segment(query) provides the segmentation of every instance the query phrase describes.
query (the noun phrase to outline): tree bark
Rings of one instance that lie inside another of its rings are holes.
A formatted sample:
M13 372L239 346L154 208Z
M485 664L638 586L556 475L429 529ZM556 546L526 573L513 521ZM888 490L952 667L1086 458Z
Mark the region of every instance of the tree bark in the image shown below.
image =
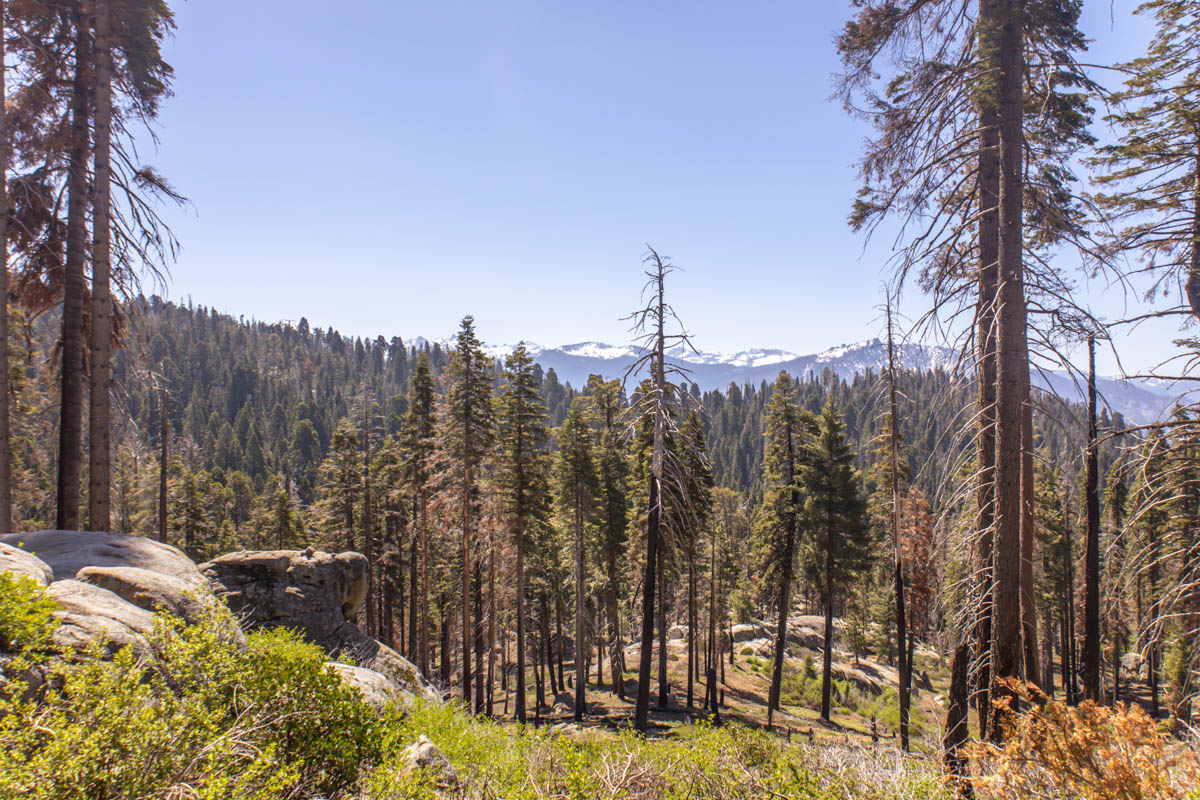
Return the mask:
M71 102L71 137L67 184L68 203L67 244L64 268L61 349L62 354L57 508L56 527L62 530L78 530L80 526L80 479L82 452L82 391L84 368L84 308L86 289L84 271L87 205L87 157L89 146L89 66L91 58L90 24L83 0L79 0L74 9L75 35L75 63Z
M159 376L163 382L159 388L160 416L161 427L160 432L159 494L158 540L164 543L168 542L168 507L167 503L168 491L168 449L169 433L168 410L168 395L165 383L165 377Z
M1095 367L1094 339L1089 336L1088 411L1088 440L1086 456L1086 513L1087 521L1085 561L1084 678L1083 695L1086 700L1099 701L1101 688L1099 602L1099 537L1100 515L1098 475Z
M12 512L12 472L10 418L10 403L9 325L8 310L9 285L8 274L8 223L10 213L7 180L10 159L8 143L9 139L5 104L0 101L0 531L9 532L13 531ZM6 98L6 69L5 48L0 47L0 98ZM6 1L0 0L0 41L4 41L7 29Z
M969 647L964 644L956 648L953 661L948 710L943 745L946 770L954 784L956 800L964 800L973 796L973 791L967 775L967 759L962 750L968 739L968 676L970 656Z
M977 529L973 551L973 598L975 617L972 641L973 663L969 674L981 738L986 732L990 709L989 691L993 582L992 559L995 513L996 311L998 287L999 194L999 117L993 93L982 90L979 94L978 231L979 265L976 340L977 345L978 429L976 442L977 474ZM997 72L994 37L991 30L981 25L980 49L986 72ZM980 20L995 20L994 0L979 0Z
M658 662L658 688L657 705L659 709L667 709L669 705L668 648L667 639L665 562L659 559L658 568L658 628L657 632L658 640L657 656Z
M525 599L524 534L524 521L519 516L517 520L516 543L516 651L517 668L516 681L515 716L519 722L526 722L525 627L526 620Z
M574 717L577 722L582 722L586 703L586 662L585 655L588 650L586 635L586 612L584 604L584 527L583 498L577 490L574 515L575 583L576 618L575 623L575 690Z
M996 517L993 562L993 609L991 657L991 699L1016 698L1008 682L1023 678L1022 627L1020 614L1022 407L1029 376L1025 353L1026 317L1023 278L1022 200L1024 51L1023 46L1024 0L996 0L999 41L1000 87L999 120L1000 173L998 262L999 266L999 305L997 311L997 374L995 494ZM1007 721L995 708L989 719L988 738L994 742L1002 742Z
M409 556L408 641L409 658L425 673L421 663L418 633L419 604L418 600L419 586L419 563L418 534L416 527L418 503L414 495L413 508L413 524L410 528Z
M657 557L660 520L659 481L657 476L652 475L650 480L647 534L647 552L643 578L642 619L639 660L639 677L635 711L635 729L644 734L648 726L650 678L653 661L652 642L654 635L654 598L657 573Z
M611 636L609 646L610 670L612 677L614 693L622 700L626 699L624 689L624 663L622 639L621 634L616 579L617 573L616 552L609 552L609 579L606 595L607 612L610 620L610 630Z
M1024 664L1024 674L1027 680L1041 687L1038 653L1038 639L1033 562L1034 556L1034 540L1036 532L1033 513L1035 498L1034 489L1033 412L1030 383L1026 380L1024 390L1025 394L1022 412L1022 459L1021 468L1022 500L1021 535L1021 605ZM1027 348L1023 358L1028 365L1028 353Z
M89 445L89 529L96 531L109 531L111 507L111 429L112 305L110 285L111 162L112 76L112 51L109 31L111 0L95 0L95 76L93 230L91 320Z
M826 520L824 602L824 642L821 709L821 717L826 723L831 721L831 686L832 664L833 619L834 533L832 520ZM898 657L902 663L905 655L901 653Z
M901 664L898 676L898 691L901 747L906 753L909 749L910 673L911 665L906 656L907 625L904 590L904 577L901 541L901 501L899 481L899 448L898 407L895 377L895 357L892 324L891 297L887 303L888 352L888 369L890 444L890 473L892 500L892 528L895 565L894 576L895 604L897 628L897 649Z
M688 676L686 694L686 706L689 710L693 708L694 702L694 685L697 666L695 650L696 626L695 606L696 602L696 587L694 542L689 542L688 565L688 614L687 618L688 632Z

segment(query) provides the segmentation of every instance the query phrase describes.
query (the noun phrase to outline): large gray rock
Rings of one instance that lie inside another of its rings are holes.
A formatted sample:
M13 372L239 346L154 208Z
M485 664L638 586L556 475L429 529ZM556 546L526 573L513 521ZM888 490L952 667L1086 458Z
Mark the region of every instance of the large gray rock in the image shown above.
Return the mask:
M413 693L403 690L393 681L382 674L366 668L339 662L330 662L329 668L337 673L345 684L359 690L368 704L381 711L393 704L406 708L411 704L414 698Z
M181 551L176 548L144 537L114 533L46 530L32 533L0 535L0 542L16 546L20 542L22 549L35 555L52 569L55 582L73 578L83 567L137 567L174 578L197 587L206 586L206 581L194 563Z
M331 554L310 549L303 551L244 551L225 554L199 567L217 596L223 599L245 627L256 628L288 627L300 630L311 641L323 646L337 639L340 630L354 614L365 598L369 579L369 566L365 557L357 553Z
M151 613L165 611L191 624L211 624L217 619L223 638L240 646L246 643L244 632L228 614L216 614L221 605L207 585L197 586L173 576L138 567L103 567L89 566L81 569L76 577L79 581L109 590L127 602Z
M763 624L755 622L742 623L732 626L731 632L734 643L740 643L767 637L769 633L767 629Z
M199 570L207 577L214 592L227 603L234 614L246 628L293 628L334 657L349 656L357 665L381 674L396 684L400 690L432 700L440 700L440 694L421 674L414 665L395 651L363 633L350 621L366 596L369 577L368 561L360 553L331 554L311 549L303 551L281 551L237 552L224 555L202 565Z
M0 572L6 572L19 577L26 577L31 579L42 586L46 586L54 579L52 570L49 565L26 550L7 543L0 542Z
M68 579L53 582L47 589L47 595L61 606L53 613L60 623L53 633L53 642L58 648L81 650L95 640L101 640L110 654L125 646L131 646L137 654L146 652L148 635L153 627L153 614L133 605L107 589L74 580Z

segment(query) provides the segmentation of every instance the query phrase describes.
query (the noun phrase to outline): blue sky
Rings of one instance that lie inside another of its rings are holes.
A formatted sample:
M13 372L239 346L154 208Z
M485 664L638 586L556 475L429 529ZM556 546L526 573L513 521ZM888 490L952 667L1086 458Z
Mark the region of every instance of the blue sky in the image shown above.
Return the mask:
M485 341L559 344L592 339L617 343L629 340L623 316L636 306L642 279L639 262L647 241L684 268L672 287L672 301L705 350L777 347L803 353L877 335L887 241L865 245L844 223L856 186L855 163L866 129L828 99L838 62L831 38L850 12L847 0L808 2L413 2L280 0L199 0L174 4L179 28L166 53L176 72L175 93L161 114L160 149L147 155L192 202L187 209L166 213L183 245L166 294L260 320L300 319L355 335L445 336L471 312ZM1145 24L1128 21L1133 3L1091 1L1084 19L1096 62L1132 56L1144 40ZM1137 332L1122 345L1128 367L1148 364L1173 334L1161 327ZM1115 314L1117 300L1089 286L1100 310ZM922 298L909 295L906 308L918 312Z

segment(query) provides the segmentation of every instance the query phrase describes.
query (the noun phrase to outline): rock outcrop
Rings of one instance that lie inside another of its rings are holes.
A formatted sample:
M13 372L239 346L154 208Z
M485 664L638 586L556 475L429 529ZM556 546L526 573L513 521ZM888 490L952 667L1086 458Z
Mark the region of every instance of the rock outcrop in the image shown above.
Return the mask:
M32 533L0 535L0 543L16 546L36 556L52 569L54 581L74 578L83 567L135 567L176 578L195 587L206 587L206 582L193 561L177 548L143 537L125 534L48 530Z
M62 607L54 612L60 623L53 633L53 641L58 648L81 650L96 640L102 641L109 652L114 653L122 647L130 646L139 654L145 651L147 644L146 637L153 628L153 616L150 612L133 605L107 589L70 579L51 582L46 594Z
M59 649L79 651L99 640L110 654L127 645L140 654L147 648L155 611L166 611L190 623L213 624L213 610L226 603L234 614L223 634L236 644L245 645L243 629L286 627L295 629L334 658L349 657L355 664L330 663L347 684L358 688L368 702L380 709L392 703L406 704L418 697L437 702L441 694L402 655L363 633L351 620L366 598L370 569L366 558L356 553L330 554L313 550L230 553L198 567L181 550L146 538L122 534L61 531L0 535L0 571L27 577L46 587L48 596L59 604L54 642Z
M245 636L239 626L226 615L218 616L211 613L220 607L220 602L207 586L197 586L174 576L138 567L86 566L75 575L78 581L108 590L134 606L149 612L165 611L191 624L212 624L215 619L229 624L223 625L222 635L224 639L240 646L246 646Z
M11 544L0 542L0 572L5 572L18 577L25 577L33 580L41 586L46 586L54 580L53 570L43 561L27 551Z
M369 580L369 568L365 557L357 553L331 554L311 549L303 551L270 551L229 553L199 566L216 595L224 600L246 628L286 627L299 630L307 640L319 646L334 658L349 656L357 667L377 673L395 685L395 690L406 696L421 696L430 700L440 699L440 694L420 673L413 664L395 651L363 633L351 620L365 599Z

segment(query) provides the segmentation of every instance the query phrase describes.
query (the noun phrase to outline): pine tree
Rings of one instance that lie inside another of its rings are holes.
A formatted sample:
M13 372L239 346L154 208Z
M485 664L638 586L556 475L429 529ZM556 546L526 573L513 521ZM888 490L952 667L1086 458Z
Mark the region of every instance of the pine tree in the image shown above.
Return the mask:
M499 398L497 414L498 462L499 466L497 479L503 512L512 532L515 553L516 637L516 686L515 717L520 722L526 721L526 626L528 622L526 565L527 537L530 527L544 528L548 517L549 495L546 412L538 391L535 366L525 346L520 343L505 360L505 386Z
M573 536L574 546L575 620L575 694L574 715L577 722L582 721L586 708L586 682L587 624L585 603L587 574L585 561L586 545L585 534L596 513L598 485L593 452L592 433L587 420L586 399L578 396L570 405L564 422L557 435L558 453L556 472L558 503L565 518L569 520Z
M319 491L316 503L317 527L324 535L324 544L350 551L356 550L356 506L361 496L362 484L360 447L356 427L350 419L342 418L337 424L330 443L329 454L319 468Z
M416 624L418 633L417 650L417 663L424 674L428 674L430 663L429 634L429 570L428 485L431 474L435 440L435 412L434 387L428 352L423 350L417 356L409 387L408 405L400 434L404 453L406 481L412 494L413 509L412 524L416 529L414 538L419 538L419 565L420 585Z
M621 386L618 380L603 381L597 376L590 376L588 387L592 402L593 421L600 431L596 457L600 496L599 559L604 575L605 614L608 618L609 634L607 641L614 694L624 700L624 647L621 632L619 600L623 593L621 563L628 541L626 530L628 519L627 481L629 469L623 435L623 415Z
M475 332L473 316L466 316L462 321L455 345L444 374L446 386L437 433L437 459L444 477L444 489L454 496L461 533L461 591L462 697L468 708L472 707L471 668L472 643L471 604L472 573L479 565L478 553L473 554L478 498L479 468L491 444L493 435L492 382L492 361L484 352ZM476 697L475 709L481 710L483 699Z
M815 432L815 421L811 414L802 412L798 404L795 383L786 372L780 372L766 407L764 467L765 493L758 520L759 536L766 543L764 571L767 583L777 587L778 619L771 684L768 700L768 727L773 726L773 712L779 708L786 646L787 620L790 610L793 573L800 543L800 519L805 505L800 481L808 454L808 440Z
M690 509L681 526L684 536L684 551L688 572L688 650L686 704L690 710L694 701L694 682L698 674L698 662L696 648L698 618L698 558L702 536L707 529L712 511L714 480L706 455L707 451L704 428L697 408L693 406L688 412L680 428L679 437L685 444L680 455L683 472L688 482L688 501Z
M845 423L833 401L828 400L817 422L817 430L808 443L808 456L800 466L799 477L805 496L803 515L806 528L813 535L809 545L818 551L824 562L821 581L825 619L821 718L830 722L834 594L842 592L849 583L860 575L867 563L869 552L869 531L865 516L865 503L859 491L859 477L853 465L854 457L846 441Z

